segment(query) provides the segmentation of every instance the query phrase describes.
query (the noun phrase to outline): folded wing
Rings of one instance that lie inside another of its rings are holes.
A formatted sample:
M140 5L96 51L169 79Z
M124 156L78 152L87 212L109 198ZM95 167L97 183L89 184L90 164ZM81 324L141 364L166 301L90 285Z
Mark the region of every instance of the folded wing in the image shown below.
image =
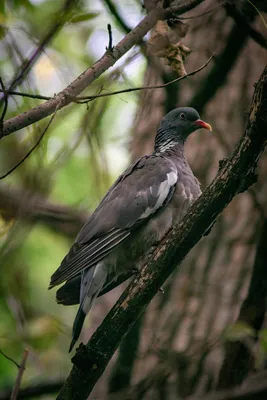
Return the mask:
M121 243L130 236L133 231L164 206L168 203L172 196L178 177L177 171L168 160L162 159L158 164L158 157L151 156L143 157L133 164L121 175L110 189L97 208L79 233L74 244L62 262L60 266L52 276L49 289L75 277L83 270L91 267L99 262Z

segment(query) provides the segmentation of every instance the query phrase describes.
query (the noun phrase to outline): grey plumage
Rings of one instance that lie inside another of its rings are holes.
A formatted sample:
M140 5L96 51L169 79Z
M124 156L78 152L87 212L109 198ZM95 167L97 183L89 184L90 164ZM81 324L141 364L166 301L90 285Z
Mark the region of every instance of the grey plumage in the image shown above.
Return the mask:
M73 327L73 339L70 347L70 351L78 338L86 315L89 311L96 297L107 291L129 277L134 269L139 268L142 256L163 237L170 227L182 218L189 206L201 193L198 181L194 176L184 154L183 144L189 134L202 127L211 130L210 126L201 120L196 110L189 108L179 108L172 111L163 118L156 136L154 153L149 156L144 156L132 164L114 183L78 235L74 244L55 273L51 277L50 288L60 284L66 282L57 292L57 301L63 304L74 304L79 302L80 306Z

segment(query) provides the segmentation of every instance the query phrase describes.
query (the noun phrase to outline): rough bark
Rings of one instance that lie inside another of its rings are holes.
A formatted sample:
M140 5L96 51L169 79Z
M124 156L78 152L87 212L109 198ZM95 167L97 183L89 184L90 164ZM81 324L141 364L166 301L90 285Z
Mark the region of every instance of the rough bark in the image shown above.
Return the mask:
M265 134L267 127L267 67L256 86L246 130L244 135L236 149L230 157L222 162L217 176L191 208L181 222L164 239L153 253L149 255L138 277L132 282L92 337L86 346L81 345L72 360L74 364L73 368L65 384L59 394L58 399L86 399L97 381L103 372L123 337L131 327L160 288L163 283L175 268L181 262L191 249L202 237L223 210L231 201L235 195L247 189L255 180L255 167L267 143L267 139Z

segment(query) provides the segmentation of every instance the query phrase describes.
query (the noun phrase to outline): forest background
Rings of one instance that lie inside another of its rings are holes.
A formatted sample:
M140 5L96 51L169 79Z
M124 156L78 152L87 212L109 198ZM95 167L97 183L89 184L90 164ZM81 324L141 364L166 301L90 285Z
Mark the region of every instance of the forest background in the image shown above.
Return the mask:
M266 3L260 0L228 2L205 0L197 7L182 15L176 26L181 42L193 52L183 61L187 73L198 69L215 53L215 58L202 70L195 75L161 88L124 93L71 104L48 117L1 138L0 159L0 399L9 399L19 370L12 360L20 365L25 348L29 350L21 387L21 398L36 398L53 399L63 384L72 366L71 358L67 352L77 306L65 307L55 302L55 292L47 290L50 277L68 250L81 226L118 175L133 160L152 151L154 135L160 120L171 109L183 105L192 105L213 128L213 134L200 131L190 137L186 146L186 153L195 174L204 189L216 175L220 160L230 156L245 131L254 88L266 64L267 32ZM164 285L164 293L158 293L125 339L95 388L92 399L136 398L140 399L209 398L207 394L223 396L229 390L226 398L245 398L243 394L267 393L266 375L267 327L265 319L267 286L266 249L267 221L267 159L265 153L259 161L257 182L244 193L237 196L218 218L210 234L199 242ZM146 16L147 10L139 0L124 1L98 0L91 1L14 0L0 2L0 81L2 93L9 89L8 96L1 95L1 122L43 103L44 99L21 96L29 93L52 98L104 54L109 43L107 24L111 24L112 40L114 46ZM166 64L152 45L148 35L89 86L81 95L88 96L143 86L164 85L182 74L181 70ZM126 286L124 284L98 300L83 329L81 340L86 342L104 318ZM37 142L37 148L11 173L7 173L19 163Z

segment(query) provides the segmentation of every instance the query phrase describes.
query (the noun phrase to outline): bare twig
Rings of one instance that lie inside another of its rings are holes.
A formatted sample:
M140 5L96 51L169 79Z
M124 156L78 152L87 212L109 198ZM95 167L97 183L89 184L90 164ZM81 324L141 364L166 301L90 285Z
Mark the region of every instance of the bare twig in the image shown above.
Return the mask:
M112 46L113 41L112 36L112 31L111 24L107 24L107 28L109 37L109 43L107 48L106 46L106 50L112 51L113 49L113 44Z
M18 91L9 91L9 95L16 96L24 97L29 98L43 100L49 100L53 97L49 96L45 96L36 94L26 93ZM0 89L0 92L4 93L3 89Z
M8 98L6 92L5 86L3 81L1 77L0 78L1 91L4 93L4 104L0 119L0 138L2 135L3 124L5 116L8 106Z
M13 359L7 355L0 349L0 354L2 354L5 358L13 363L19 368L20 368L20 365Z
M0 176L0 180L4 179L5 178L18 168L32 153L38 146L43 138L45 134L49 128L54 119L56 115L57 111L58 108L56 108L55 112L54 112L49 121L43 132L41 134L36 142L33 146L19 162L8 171L2 175Z
M190 76L192 76L199 72L207 66L215 56L215 54L213 54L202 66L195 70L181 77L176 78L173 80L164 84L148 86L144 86L133 88L124 89L112 92L106 93L101 93L96 95L86 96L79 96L72 100L79 104L83 104L96 99L99 98L105 97L122 94L123 93L127 93L137 91L163 88L173 84ZM33 98L47 100L53 99L50 97L19 92L12 92L9 94L20 96Z
M85 71L74 81L66 88L55 96L53 99L47 101L43 104L6 121L3 127L3 135L5 136L10 134L34 123L52 114L57 107L62 108L73 102L80 93L109 68L113 65L148 33L155 25L158 20L172 17L174 14L179 15L188 11L195 7L205 0L188 0L187 2L181 5L166 9L155 8L127 35L115 46L112 52L107 52L90 68Z
M25 349L24 352L21 364L19 367L19 369L15 384L12 392L10 400L16 400L18 395L22 379L26 364L27 359L29 354L29 350Z
M89 96L85 97L84 100L81 96L77 99L79 99L78 103L82 104L95 99L98 98L121 94L124 93L128 93L136 91L155 89L158 89L166 87L186 78L190 76L192 76L199 72L206 67L215 56L215 54L213 54L202 66L195 70L185 75L178 77L171 81L164 84L148 86L143 86L134 88L130 88L112 92L106 93L101 93L97 95Z

